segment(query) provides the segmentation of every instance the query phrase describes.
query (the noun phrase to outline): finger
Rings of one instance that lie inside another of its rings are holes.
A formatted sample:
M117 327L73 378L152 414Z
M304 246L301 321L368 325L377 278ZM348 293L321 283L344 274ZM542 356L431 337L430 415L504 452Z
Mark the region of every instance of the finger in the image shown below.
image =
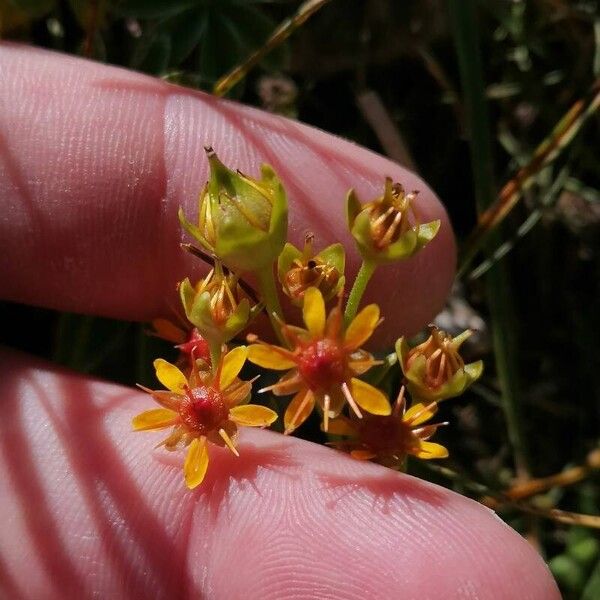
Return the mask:
M544 564L528 544L487 509L446 489L367 463L361 463L327 448L270 432L245 430L241 437L239 458L211 445L208 478L192 493L184 488L180 452L151 451L162 433L131 433L131 416L153 405L146 394L29 364L24 356L2 353L0 380L3 414L0 423L0 512L2 516L0 578L8 598L181 598L185 597L271 599L300 598L453 598L550 600L560 598Z
M379 269L369 298L377 297L392 329L410 334L427 322L441 308L453 276L455 261L454 241L446 213L432 191L418 177L390 161L343 140L298 123L123 70L23 46L5 44L0 49L0 192L6 207L0 225L3 247L0 256L0 288L5 298L53 308L130 319L150 319L162 313L173 298L176 280L203 267L180 250L179 244L184 238L175 213L181 204L190 218L197 216L197 195L207 178L208 168L203 146L212 145L226 164L255 176L263 160L273 165L285 183L291 205L290 238L299 245L306 231L315 232L319 246L342 240L350 252L348 269L351 281L359 262L343 218L344 197L352 186L365 202L381 193L385 176L390 176L410 190L420 190L417 206L422 222L441 218L443 227L435 240L422 252L404 263Z

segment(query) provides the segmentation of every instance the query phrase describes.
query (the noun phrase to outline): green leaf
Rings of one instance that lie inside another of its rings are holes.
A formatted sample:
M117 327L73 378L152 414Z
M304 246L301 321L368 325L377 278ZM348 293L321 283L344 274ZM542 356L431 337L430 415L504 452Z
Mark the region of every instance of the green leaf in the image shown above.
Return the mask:
M260 9L245 5L225 7L222 14L225 26L229 32L231 41L236 45L236 59L231 68L244 60L252 53L262 47L277 26L277 23L263 13ZM267 54L262 61L263 66L272 70L282 70L289 60L288 45L282 44Z
M149 47L146 55L140 65L141 70L148 73L159 75L163 73L167 70L171 53L171 37L166 33L161 33L153 40Z
M570 557L564 554L555 557L549 561L548 565L553 575L563 589L574 593L582 590L585 584L585 573L578 563ZM596 600L599 596L590 596L589 600Z
M581 600L598 600L600 597L600 560L596 565L593 571L591 576L588 580L583 591L581 598Z
M13 6L15 9L23 11L32 17L39 17L49 12L53 9L56 3L54 0L9 0L8 4Z
M566 554L578 562L583 568L587 569L591 568L600 557L600 543L595 535L588 529L581 527L572 527L568 533Z
M226 69L225 65L229 63L227 56L229 51L225 43L226 36L223 31L222 23L218 16L214 14L214 10L208 10L205 16L205 30L201 40L198 64L198 68L202 81L207 83L202 87L209 88Z
M205 8L185 12L169 20L164 26L171 34L172 49L171 54L171 64L176 67L189 56L194 49L199 44L207 29L207 14Z

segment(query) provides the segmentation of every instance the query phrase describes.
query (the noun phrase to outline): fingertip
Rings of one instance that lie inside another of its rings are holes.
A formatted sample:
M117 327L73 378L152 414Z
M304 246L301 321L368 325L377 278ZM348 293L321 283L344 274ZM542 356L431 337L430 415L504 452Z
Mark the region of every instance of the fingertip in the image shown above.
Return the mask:
M163 434L130 432L131 416L151 406L146 394L31 364L24 356L3 354L0 392L6 403L0 430L0 509L10 517L0 531L4 572L18 593L28 590L28 597L141 597L208 596L270 599L313 598L449 598L552 600L561 597L542 560L527 543L485 507L447 490L373 464L356 461L322 446L267 431L244 430L239 443L240 458L212 446L207 477L195 491L186 490L182 476L183 453L151 449Z
M401 264L381 268L376 275L367 300L378 299L388 320L387 332L412 333L430 320L443 304L454 274L454 241L446 213L433 192L418 177L390 161L339 138L289 120L119 69L16 45L0 46L4 78L0 99L0 118L11 126L0 129L0 191L7 200L7 217L0 224L4 246L0 261L0 274L5 298L65 310L119 318L147 320L172 311L177 302L174 284L187 274L204 272L206 268L178 247L185 237L176 215L181 205L190 219L197 218L197 199L209 171L203 146L213 145L225 163L255 176L262 162L272 163L284 182L290 199L290 239L300 245L307 230L316 233L318 247L342 240L347 248L348 281L358 269L359 259L344 221L343 206L346 193L352 186L364 202L380 194L385 176L393 177L407 188L420 190L416 205L422 219L442 219L441 231L425 250ZM380 332L379 344L391 342L391 338Z

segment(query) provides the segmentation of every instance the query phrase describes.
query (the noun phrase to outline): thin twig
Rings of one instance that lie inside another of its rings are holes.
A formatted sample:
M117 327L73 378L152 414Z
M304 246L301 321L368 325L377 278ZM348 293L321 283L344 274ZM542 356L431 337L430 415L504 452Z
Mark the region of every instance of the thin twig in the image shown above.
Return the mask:
M417 168L409 149L377 92L368 88L359 92L356 97L357 104L364 118L371 127L376 135L386 155L395 161L416 173Z
M600 529L600 516L578 513L554 508L548 509L541 508L524 501L512 499L504 493L494 490L483 484L472 480L449 468L424 461L424 467L452 481L458 482L471 491L483 496L479 501L488 506L490 498L495 502L494 509L509 507L539 517L566 524L583 526L595 529Z
M307 0L300 7L294 15L284 20L275 30L261 48L250 55L244 62L237 66L217 81L213 89L213 93L218 96L223 96L240 81L244 78L251 69L255 66L269 53L281 44L297 29L301 26L315 13L331 0Z
M523 193L533 182L536 175L546 166L555 160L575 136L589 117L600 107L600 79L598 79L584 97L575 102L555 127L549 136L536 148L529 163L519 170L515 176L502 188L495 202L481 213L477 225L466 242L460 263L459 276L463 274L489 235L506 217L519 201Z
M571 467L559 473L547 477L534 479L521 483L516 484L504 492L504 496L513 500L523 500L547 491L552 488L570 486L581 481L600 469L600 448L597 448L588 454L585 464Z

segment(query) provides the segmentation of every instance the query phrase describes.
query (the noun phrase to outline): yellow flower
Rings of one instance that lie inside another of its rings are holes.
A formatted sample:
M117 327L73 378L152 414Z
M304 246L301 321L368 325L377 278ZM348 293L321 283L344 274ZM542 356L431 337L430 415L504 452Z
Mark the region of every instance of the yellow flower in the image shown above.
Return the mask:
M396 350L403 373L406 378L408 391L415 397L427 401L439 401L457 396L463 393L469 385L479 378L483 371L483 361L465 364L459 352L460 346L471 335L471 331L467 330L455 338L434 326L430 326L430 337L423 343L411 349L404 338L400 338L396 343Z
M302 305L304 294L309 287L316 287L321 291L326 302L331 299L344 287L344 277L345 255L344 247L338 243L331 245L315 254L313 248L313 234L307 234L305 240L304 248L302 252L290 243L286 243L283 250L278 259L278 276L284 293L291 299L292 303L298 306Z
M277 413L261 405L244 404L250 394L252 382L241 380L237 377L244 364L248 352L246 346L240 346L222 356L214 375L209 371L199 371L196 365L188 379L176 366L161 359L154 361L157 379L168 389L157 391L147 390L162 408L146 411L134 417L132 422L134 430L157 430L173 427L171 433L160 445L171 451L179 446L189 447L184 464L184 474L187 487L193 489L202 483L208 466L209 458L208 443L228 448L238 457L238 452L235 445L238 426L266 427L276 421Z
M348 451L355 458L363 460L375 460L381 464L395 468L400 467L408 454L423 459L445 458L449 453L444 446L428 441L443 423L425 425L437 410L437 404L433 402L428 404L418 403L407 410L404 395L404 387L402 387L391 415L385 416L366 415L363 420L353 420L340 416L332 421L329 428L329 433L344 436L348 436L352 439L330 444L336 447Z
M357 417L362 418L361 409L374 414L389 415L392 409L385 395L377 389L356 377L378 363L371 354L360 348L380 322L379 307L374 304L365 307L345 330L341 306L341 293L339 302L326 318L325 305L322 293L312 286L304 293L303 316L306 329L283 324L281 331L290 349L280 347L261 342L254 336L249 336L249 341L256 342L248 347L248 360L262 367L275 370L291 370L275 384L259 391L272 390L275 395L295 394L284 415L285 432L290 433L305 421L317 403L324 416L324 428L327 432L329 419L338 415L347 401Z

